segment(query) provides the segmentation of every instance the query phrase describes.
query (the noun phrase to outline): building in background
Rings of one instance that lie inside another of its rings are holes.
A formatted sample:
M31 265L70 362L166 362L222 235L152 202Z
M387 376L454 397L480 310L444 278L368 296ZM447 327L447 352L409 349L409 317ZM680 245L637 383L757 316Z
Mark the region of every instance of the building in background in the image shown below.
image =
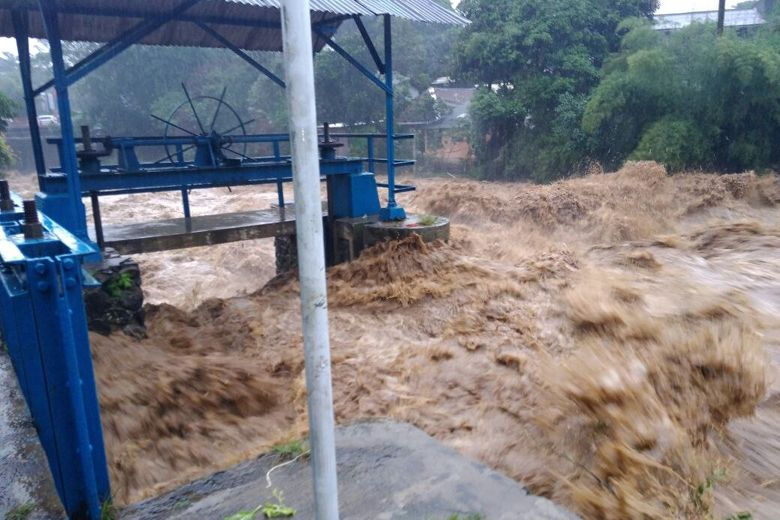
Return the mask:
M766 15L774 9L775 0L760 0L753 2L742 2L748 6L746 7L725 10L724 27L733 28L743 35L766 23ZM716 23L718 19L718 9L706 11L658 14L654 18L654 30L666 33L684 28L694 23Z
M469 110L475 91L473 87L454 87L452 79L445 77L436 79L427 91L420 95L429 95L440 109L436 110L439 116L430 121L411 121L407 119L399 124L403 130L414 133L416 137L415 158L417 162L417 171L429 173L442 172L454 172L463 173L467 167L472 155L469 139L470 124Z

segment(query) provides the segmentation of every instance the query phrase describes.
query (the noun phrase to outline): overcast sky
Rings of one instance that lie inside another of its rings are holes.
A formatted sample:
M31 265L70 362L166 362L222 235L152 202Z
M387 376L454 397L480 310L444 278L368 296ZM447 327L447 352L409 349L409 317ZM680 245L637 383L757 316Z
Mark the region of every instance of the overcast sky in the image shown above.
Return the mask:
M682 12L695 11L717 10L718 4L718 0L661 0L661 5L658 13ZM7 38L0 38L0 52L13 52L15 55L15 43L13 39ZM727 0L727 8L734 7L740 0ZM459 0L453 0L453 5L457 5Z

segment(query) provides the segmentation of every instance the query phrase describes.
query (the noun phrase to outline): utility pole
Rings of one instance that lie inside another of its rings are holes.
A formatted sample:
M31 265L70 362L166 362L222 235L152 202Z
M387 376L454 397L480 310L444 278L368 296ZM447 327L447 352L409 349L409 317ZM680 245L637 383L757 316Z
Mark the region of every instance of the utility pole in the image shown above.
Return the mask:
M310 6L309 0L283 0L281 7L284 59L292 160L301 305L305 361L306 387L314 486L315 516L317 520L339 520L334 424L328 321L323 223L320 195L320 172L313 69Z
M717 35L720 36L723 34L725 18L725 10L726 0L719 0L718 16L717 25Z

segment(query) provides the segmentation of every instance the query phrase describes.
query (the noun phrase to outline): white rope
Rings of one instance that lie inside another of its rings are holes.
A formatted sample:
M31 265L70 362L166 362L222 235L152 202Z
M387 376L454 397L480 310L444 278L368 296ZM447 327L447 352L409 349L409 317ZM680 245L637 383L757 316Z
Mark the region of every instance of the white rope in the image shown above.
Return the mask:
M277 465L269 469L266 475L267 488L272 488L272 482L270 478L271 473L275 470L293 463L302 457L309 454L311 450L306 450L308 451L303 452L291 460Z

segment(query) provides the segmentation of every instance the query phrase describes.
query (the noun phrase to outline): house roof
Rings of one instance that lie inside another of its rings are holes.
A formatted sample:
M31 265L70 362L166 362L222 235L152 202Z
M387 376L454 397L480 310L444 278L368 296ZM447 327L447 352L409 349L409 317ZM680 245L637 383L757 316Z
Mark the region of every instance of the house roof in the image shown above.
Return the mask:
M247 50L282 51L280 8L281 0L201 0L138 42L153 45L207 47L224 47L221 43L201 29L195 22L205 23L235 46ZM62 40L70 41L107 42L119 37L145 19L167 15L188 0L56 0ZM457 13L430 0L311 0L312 25L319 24L330 31L335 31L341 22L353 15L372 16L385 14L413 21L457 25L466 25L469 21ZM7 0L0 9L0 36L14 37L11 12L13 8L24 9L28 12L30 38L47 38L43 22L38 10L38 3L30 0ZM316 50L321 49L325 42L315 35L314 44Z
M654 30L665 31L679 29L690 25L694 23L716 22L718 18L718 10L713 11L709 11L663 14L654 16ZM760 25L766 22L761 14L755 7L751 9L734 9L725 11L724 24L725 27L746 27Z
M450 106L452 110L438 121L437 121L428 126L431 128L453 128L458 126L468 115L470 104L475 92L475 88L444 88L436 87L432 89L434 97Z

